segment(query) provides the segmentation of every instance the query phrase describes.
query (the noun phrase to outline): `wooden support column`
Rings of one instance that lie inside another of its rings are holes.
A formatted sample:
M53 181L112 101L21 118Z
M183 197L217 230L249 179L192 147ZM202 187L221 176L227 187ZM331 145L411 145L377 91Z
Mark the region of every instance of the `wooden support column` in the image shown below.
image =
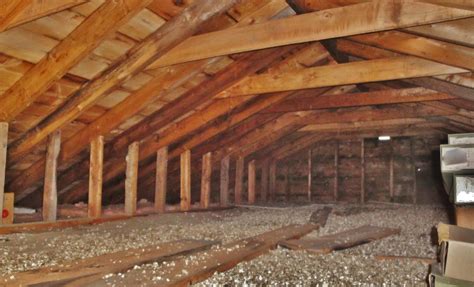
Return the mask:
M211 186L212 164L212 156L211 152L207 152L209 153L204 154L202 158L202 164L201 183L200 204L201 208L207 209L209 206L210 200Z
M165 212L166 203L167 183L168 154L168 147L166 146L161 148L157 151L156 164L156 171L155 194L155 209L159 212Z
M57 130L49 136L47 151L46 156L45 177L44 181L43 204L42 213L44 221L56 221L57 217L57 165L58 167L57 161L60 150L61 144L61 131Z
M394 170L393 163L394 159L393 154L393 146L390 150L389 170L389 187L390 201L393 202L394 198Z
M92 140L90 147L90 159L89 182L88 211L88 216L91 218L97 218L101 216L102 200L102 190L103 168L103 152L104 140L103 136L99 136Z
M365 203L365 140L363 137L361 140L361 183L360 197L360 201L361 203Z
M227 154L221 161L220 176L220 203L221 207L225 207L228 206L229 183L229 170L230 158Z
M181 155L180 161L181 165L181 188L180 190L181 208L182 211L188 211L191 206L191 151L186 149Z
M289 201L290 201L291 190L290 173L290 168L288 164L286 165L285 174L285 182L286 200Z
M410 149L411 157L413 172L413 185L412 200L413 204L417 204L417 175L416 158L415 156L414 141L412 137L410 140Z
M138 176L139 154L139 142L134 142L129 146L128 151L126 158L127 167L126 168L125 193L125 213L128 215L135 215L137 206L137 194Z
M335 146L334 165L335 169L334 186L334 200L336 201L338 200L339 178L339 173L338 169L339 161L339 141L336 141Z
M249 162L248 167L248 203L250 204L254 204L255 202L255 189L256 177L256 173L255 160L253 160Z
M268 160L266 160L262 162L261 182L261 199L264 203L265 202L267 201L268 193L268 177L269 169Z
M6 165L7 146L8 144L8 123L4 122L0 122L0 211L3 210L4 202L5 175ZM0 226L2 223L2 221L0 217Z
M308 151L308 179L307 191L308 201L311 202L312 200L312 151L310 148Z
M270 200L274 201L276 196L275 197L276 191L276 161L274 160L272 160L270 164L269 171L269 186Z
M239 206L242 202L243 179L244 173L244 159L243 157L239 157L236 161L236 166L235 187L235 204Z

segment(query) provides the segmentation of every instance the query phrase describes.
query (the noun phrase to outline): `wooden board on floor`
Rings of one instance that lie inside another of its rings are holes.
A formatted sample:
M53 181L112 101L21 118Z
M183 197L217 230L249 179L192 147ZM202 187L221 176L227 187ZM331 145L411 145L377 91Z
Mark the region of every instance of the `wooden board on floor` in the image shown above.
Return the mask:
M80 260L59 266L46 267L35 270L14 274L14 279L4 278L0 278L0 282L5 282L14 286L22 286L36 284L40 284L48 286L55 285L82 286L101 279L105 275L112 273L124 272L132 268L136 265L140 265L152 262L159 262L165 260L169 260L171 257L189 254L193 252L205 250L218 242L198 240L180 240L146 247L117 252Z
M280 242L280 245L290 249L305 250L313 253L324 254L337 250L345 249L387 237L391 235L400 234L400 229L385 228L372 226L363 226L358 228L313 239L292 240L288 240Z

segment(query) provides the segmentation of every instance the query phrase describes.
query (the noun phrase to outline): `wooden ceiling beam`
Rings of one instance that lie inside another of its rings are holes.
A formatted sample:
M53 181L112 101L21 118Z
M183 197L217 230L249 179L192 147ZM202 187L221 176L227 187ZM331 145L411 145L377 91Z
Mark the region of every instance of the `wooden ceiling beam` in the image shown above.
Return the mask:
M116 86L121 84L135 74L165 54L171 49L197 31L201 25L214 16L223 13L233 5L238 0L227 0L216 2L219 4L199 0L193 5L186 9L178 16L167 22L144 40L134 47L123 57L107 69L98 77L82 86L59 110L57 110L33 129L28 132L19 140L13 143L10 150L12 155L19 155L24 154L55 130L59 129L76 118L85 110L90 107L102 96Z
M134 0L126 0L122 1L106 1L57 45L39 62L30 69L17 81L7 90L3 94L0 98L0 105L2 108L0 111L0 121L11 121L18 115L28 107L40 96L50 88L52 84L65 75L69 69L75 65L99 45L104 38L118 29L121 24L125 23L132 17L144 8L151 0L144 1Z
M33 20L53 14L86 2L86 0L46 0L48 1L40 0L9 0L0 2L0 32L4 31Z
M274 113L300 111L335 108L375 105L417 102L456 99L456 97L431 90L423 88L407 88L405 89L391 89L362 93L355 93L337 94L329 96L308 96L288 99L263 111L262 113Z
M299 15L234 29L214 32L195 36L179 45L153 66L165 66L178 63L231 54L291 44L328 39L377 31L387 30L433 23L474 16L474 11L465 10L419 2L401 0L396 2L390 1L380 1L357 4L357 7L340 7L331 9L331 13L324 12L315 12L304 15Z

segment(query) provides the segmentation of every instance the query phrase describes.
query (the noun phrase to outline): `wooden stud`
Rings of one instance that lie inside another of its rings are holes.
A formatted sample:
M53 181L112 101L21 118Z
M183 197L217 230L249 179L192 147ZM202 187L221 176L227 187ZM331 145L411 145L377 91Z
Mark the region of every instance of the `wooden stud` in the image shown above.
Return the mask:
M389 189L390 201L393 202L394 198L394 168L393 164L394 160L393 152L393 148L392 146L390 150L389 169Z
M339 141L336 141L335 145L334 164L335 171L334 182L334 200L336 201L338 200L339 184L339 172L338 168L339 162Z
M285 182L286 200L289 201L290 201L291 191L291 185L290 172L290 168L288 162L285 168Z
M4 122L0 122L0 210L2 210L4 205L5 180L6 162L7 151L8 139L8 123ZM1 226L1 222L0 220L0 224Z
M225 207L228 205L229 187L229 170L230 158L229 156L225 156L221 161L220 174L220 203L221 207Z
M56 221L57 217L57 169L58 163L57 161L61 146L61 131L57 130L49 136L46 158L45 177L44 181L43 202L43 206L42 213L44 221Z
M274 160L272 160L270 164L269 171L269 182L270 196L270 200L274 201L276 197L276 161Z
M200 204L201 208L207 209L209 207L211 190L211 186L212 166L212 154L213 153L209 152L205 154L204 154L202 158L202 162L201 185L201 191Z
M360 201L361 203L365 203L365 140L363 137L361 140L361 183L360 189L361 187L360 196Z
M102 206L102 191L103 169L103 156L104 138L103 136L99 136L92 141L90 147L90 159L89 182L88 211L88 218L98 218L101 216Z
M255 193L256 175L256 171L255 160L253 160L248 163L248 204L255 204L255 198L256 200Z
M312 151L310 148L308 151L308 169L307 188L307 193L308 201L311 202L312 200Z
M14 223L14 193L5 193L4 196L4 201L2 207L0 209L2 212L2 216L0 216L0 227L3 223L5 225L9 225ZM6 217L4 217L4 213L3 215L4 209L6 212Z
M130 215L135 215L137 207L137 192L138 182L139 150L139 142L133 142L129 147L126 159L127 166L126 170L125 191L125 214Z
M413 172L413 183L412 200L413 204L417 204L417 172L416 161L414 145L414 141L413 137L411 138L410 139L410 151L412 164Z
M244 158L242 157L238 157L236 161L236 165L235 186L235 204L238 205L242 204L242 195L243 187L244 167Z
M165 212L166 203L167 183L168 156L168 148L166 145L157 151L156 160L156 167L155 198L155 209L160 212Z
M180 193L181 211L188 211L191 206L191 150L187 150L181 154L180 162L181 164L181 185Z
M267 200L268 195L269 171L269 165L267 160L266 160L262 162L261 171L261 198L262 202L266 202Z

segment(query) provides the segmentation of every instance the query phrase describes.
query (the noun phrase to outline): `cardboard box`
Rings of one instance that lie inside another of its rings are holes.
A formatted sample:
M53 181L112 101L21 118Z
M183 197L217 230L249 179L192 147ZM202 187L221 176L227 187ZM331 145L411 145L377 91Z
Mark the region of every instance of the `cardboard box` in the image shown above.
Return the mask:
M466 170L474 170L474 145L470 144L470 145L440 145L441 159L441 171L444 173L453 173Z
M459 226L442 223L439 223L437 227L438 238L438 242L440 245L443 241L447 241L451 240L464 242L469 243L474 243L474 229L459 227Z
M474 133L463 133L459 134L452 134L448 135L448 144L474 144Z
M474 204L474 176L458 175L457 174L454 178L454 204Z
M471 287L473 286L473 282L448 277L443 275L442 273L441 264L439 263L435 263L430 266L429 285L431 287Z
M461 280L470 281L474 284L474 244L460 241L448 240L450 241L443 241L441 245L441 251L440 256L441 268L443 275L447 277Z

